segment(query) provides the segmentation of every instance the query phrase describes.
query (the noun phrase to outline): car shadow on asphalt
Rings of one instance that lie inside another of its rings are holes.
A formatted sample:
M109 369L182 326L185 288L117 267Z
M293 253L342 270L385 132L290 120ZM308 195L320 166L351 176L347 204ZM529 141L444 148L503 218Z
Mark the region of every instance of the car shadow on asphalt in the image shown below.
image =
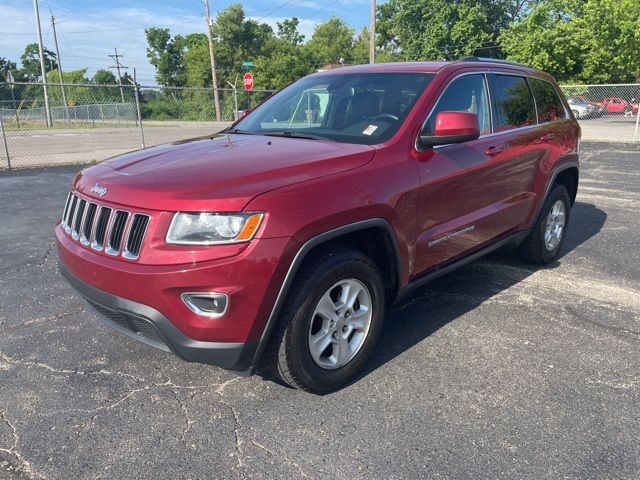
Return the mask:
M564 256L598 234L606 223L607 213L589 203L577 202L571 210L570 225L560 258L555 263L542 267L526 264L516 259L510 250L502 249L419 288L387 311L378 343L370 361L357 380L382 367L427 338L442 327L474 309L497 294L522 281L540 269L557 268L561 263Z

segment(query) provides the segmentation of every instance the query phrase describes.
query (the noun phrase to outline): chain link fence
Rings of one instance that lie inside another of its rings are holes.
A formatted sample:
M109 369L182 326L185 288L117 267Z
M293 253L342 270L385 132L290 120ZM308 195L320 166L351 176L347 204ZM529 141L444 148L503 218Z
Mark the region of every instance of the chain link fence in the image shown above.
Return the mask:
M621 142L633 142L640 141L640 84L604 84L602 85L565 85L561 86L575 117L579 120L582 130L582 138L588 140L597 140Z
M232 122L237 111L253 107L270 95L272 91L254 90L250 92L218 89L221 122L216 120L216 110L213 91L207 88L170 88L150 86L84 85L64 85L67 103L65 105L60 84L48 84L49 108L46 106L42 84L4 83L0 85L0 122L2 129L0 156L0 168L13 168L97 162L113 156L140 148L212 134L220 131Z
M244 91L227 89L218 90L221 122L216 121L216 110L213 92L210 88L171 88L151 86L83 85L65 85L66 104L62 101L63 93L60 84L48 84L49 108L45 106L43 84L1 83L0 88L0 125L1 129L0 168L27 167L95 162L136 149L216 133L232 123L236 111L254 107L274 92L263 90ZM583 139L628 142L640 141L638 104L640 100L640 84L621 85L566 85L561 87L582 127Z

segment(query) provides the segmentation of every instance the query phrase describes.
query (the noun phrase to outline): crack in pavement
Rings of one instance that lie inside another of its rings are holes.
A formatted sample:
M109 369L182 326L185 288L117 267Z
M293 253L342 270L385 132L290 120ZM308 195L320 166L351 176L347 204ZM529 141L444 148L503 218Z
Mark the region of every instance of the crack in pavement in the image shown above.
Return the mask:
M260 449L279 459L284 459L287 464L297 470L301 477L306 478L314 478L306 473L296 462L283 452L276 452L268 448L254 439L249 439L250 443Z
M35 259L14 267L13 270L6 270L0 271L3 275L10 275L21 272L23 270L33 267L43 267L49 257L53 251L54 243L52 242L47 245L45 253L41 256L39 260Z
M191 428L192 424L196 422L190 418L188 412L186 404L180 397L178 394L178 390L174 389L172 390L179 405L185 421L185 426L181 433L181 438L186 447L188 446L186 440L187 434ZM191 392L188 396L187 402L193 399L198 392Z
M8 356L0 351L0 360L1 360L10 365L23 365L29 367L44 369L53 373L64 375L108 375L121 376L127 378L133 379L140 382L145 382L145 380L137 376L125 373L114 371L105 370L103 369L95 371L72 370L66 369L58 369L42 362L36 362L18 359Z
M81 306L68 310L52 316L41 318L32 319L15 325L10 325L1 329L2 332L9 332L17 330L26 327L54 321L81 313L82 313L86 310L84 306Z
M620 381L596 380L587 380L587 383L594 385L604 386L615 389L620 390L625 390L640 389L640 380L632 380L634 379L626 381Z
M8 420L4 411L0 411L0 417L5 424L10 428L13 438L13 445L9 448L0 447L0 452L6 453L15 457L20 463L19 469L28 475L33 478L45 479L47 477L36 471L18 449L20 438L14 425Z
M44 363L16 359L0 352L0 359L10 366L24 366L30 368L40 368L52 373L68 376L73 375L114 375L144 383L144 385L131 390L114 402L91 409L70 408L54 411L46 412L47 416L73 412L93 415L89 420L77 426L76 441L94 425L99 413L115 409L139 393L153 389L168 389L172 391L184 416L185 425L181 433L182 439L186 446L187 435L195 421L190 418L186 403L180 396L178 392L183 391L189 392L187 402L192 399L200 392L211 390L219 396L219 402L228 408L232 414L234 421L234 444L236 452L237 469L241 478L247 478L245 473L246 465L243 458L245 454L243 446L244 442L240 432L242 427L238 413L233 405L224 399L224 392L227 386L237 381L242 377L234 377L222 383L186 386L176 384L169 379L162 382L157 382L149 384L143 379L126 373L105 370L93 371L72 370L56 368ZM24 460L11 450L0 449L13 454L24 464Z
M234 421L235 454L236 462L236 469L241 479L247 478L245 470L246 470L246 465L243 458L245 454L243 446L243 441L240 434L240 430L242 427L239 416L234 406L225 400L223 394L227 385L239 379L239 377L237 377L221 384L215 391L220 397L219 402L227 407L231 411Z

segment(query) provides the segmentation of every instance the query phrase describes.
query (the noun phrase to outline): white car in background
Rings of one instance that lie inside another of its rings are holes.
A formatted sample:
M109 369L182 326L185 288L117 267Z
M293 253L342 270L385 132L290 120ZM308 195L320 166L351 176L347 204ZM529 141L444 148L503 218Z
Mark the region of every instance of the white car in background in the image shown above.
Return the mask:
M602 115L602 110L596 106L595 106L573 97L568 97L567 101L573 114L576 119L588 118L593 117L598 117Z

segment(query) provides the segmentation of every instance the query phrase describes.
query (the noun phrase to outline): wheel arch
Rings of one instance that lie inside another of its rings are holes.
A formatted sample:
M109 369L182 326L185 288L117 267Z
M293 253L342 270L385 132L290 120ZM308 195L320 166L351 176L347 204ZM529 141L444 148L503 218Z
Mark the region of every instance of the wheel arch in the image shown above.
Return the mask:
M370 256L380 269L385 281L385 292L389 303L393 303L399 295L402 276L402 261L397 239L394 229L388 221L382 218L371 218L335 228L319 234L306 241L297 252L287 271L286 275L259 341L251 366L252 370L258 367L285 300L297 273L306 258L313 252L332 245L340 245L355 248Z
M574 205L577 194L579 179L579 170L577 165L568 165L564 168L558 169L555 174L551 185L558 184L565 186L569 194L572 206Z

